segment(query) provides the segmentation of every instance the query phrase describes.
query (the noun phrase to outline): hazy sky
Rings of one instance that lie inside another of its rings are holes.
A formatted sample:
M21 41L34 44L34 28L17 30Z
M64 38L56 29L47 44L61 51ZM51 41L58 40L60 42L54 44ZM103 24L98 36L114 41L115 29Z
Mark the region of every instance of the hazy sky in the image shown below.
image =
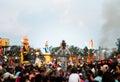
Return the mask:
M103 36L102 30L104 25L106 21L104 16L104 12L105 4L114 1L120 1L118 0L0 0L0 37L5 38L9 38L10 40L10 45L22 45L21 42L22 38L26 35L29 37L30 45L36 48L40 48L44 47L44 44L47 40L49 43L49 45L55 46L59 46L62 40L66 40L67 45L74 45L79 47L82 48L86 45L88 46L89 43L91 39L94 41L94 48L98 48L101 44L100 44L102 36ZM113 41L113 45L115 45L114 43Z

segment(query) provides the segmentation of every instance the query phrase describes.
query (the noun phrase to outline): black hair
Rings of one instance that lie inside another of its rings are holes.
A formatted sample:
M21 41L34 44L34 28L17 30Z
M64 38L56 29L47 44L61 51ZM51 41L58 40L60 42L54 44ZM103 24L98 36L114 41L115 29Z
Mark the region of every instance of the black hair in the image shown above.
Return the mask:
M77 69L78 68L74 67L71 69L71 73L77 73Z
M103 71L99 70L98 71L98 75L101 76L103 75Z

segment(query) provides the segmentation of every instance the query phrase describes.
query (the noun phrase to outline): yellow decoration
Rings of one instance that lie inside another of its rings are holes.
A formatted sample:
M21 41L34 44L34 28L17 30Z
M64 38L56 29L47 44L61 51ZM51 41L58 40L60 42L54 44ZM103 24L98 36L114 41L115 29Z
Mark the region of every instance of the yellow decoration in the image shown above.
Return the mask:
M41 67L41 63L40 62L37 64L39 68Z
M22 56L20 56L22 65L23 63L23 55L22 50L20 55Z
M45 57L46 63L47 63L51 62L51 58L49 52L48 54L46 53L44 57Z

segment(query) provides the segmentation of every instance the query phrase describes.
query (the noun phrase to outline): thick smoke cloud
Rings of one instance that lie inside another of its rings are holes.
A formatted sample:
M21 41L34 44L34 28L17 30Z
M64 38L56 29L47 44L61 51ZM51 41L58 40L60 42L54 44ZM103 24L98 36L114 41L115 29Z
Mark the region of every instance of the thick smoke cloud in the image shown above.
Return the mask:
M103 35L100 42L100 46L106 48L112 48L116 47L115 41L116 42L119 37L120 39L120 0L106 0L105 4L103 6L103 14L105 21L105 22L102 28L102 35Z

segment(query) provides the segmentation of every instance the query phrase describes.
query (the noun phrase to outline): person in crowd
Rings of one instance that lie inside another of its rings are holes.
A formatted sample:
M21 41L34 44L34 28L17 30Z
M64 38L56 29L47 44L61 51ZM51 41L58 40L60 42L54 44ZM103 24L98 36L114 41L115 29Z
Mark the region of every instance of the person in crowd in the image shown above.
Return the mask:
M109 72L109 71L105 71L107 72L104 72L102 78L102 82L115 82L115 80L112 74L112 73Z
M89 77L86 73L84 76L84 82L89 82L89 78L88 80Z
M0 71L0 73L4 74L5 73L6 73L8 68L7 64L3 63L5 64L2 64Z
M49 78L48 77L45 73L46 70L44 69L39 69L39 73L35 76L35 82L49 82Z
M49 77L49 81L52 82L57 82L56 77L56 72L55 71L51 71Z
M94 79L90 73L86 73L85 77L85 81L83 82L93 82L94 80Z
M73 67L71 71L71 73L69 77L68 82L80 82L80 78L78 73L77 72L77 68L75 67Z
M58 70L56 70L57 75L56 76L56 82L65 82L64 73L62 69Z
M29 73L25 70L27 69L25 69L21 71L19 75L20 79L19 80L20 82L24 82L29 81Z
M0 74L0 82L3 82L4 80L1 72Z
M104 71L98 70L97 75L94 79L94 81L102 82L102 78L103 72Z
M6 73L3 74L4 82L15 82L16 77L15 79L14 76L16 75L13 74L14 72L13 68L8 68Z
M84 78L82 73L79 73L80 81L80 82L84 82Z
M35 72L36 71L32 70L30 72L29 78L30 82L35 82Z
M69 82L68 81L70 75L70 71L72 70L68 69L65 73L64 71L64 76L63 76L65 80L65 82Z
M115 82L119 82L119 80L120 74L117 72L116 71L113 75L113 76L115 80Z

